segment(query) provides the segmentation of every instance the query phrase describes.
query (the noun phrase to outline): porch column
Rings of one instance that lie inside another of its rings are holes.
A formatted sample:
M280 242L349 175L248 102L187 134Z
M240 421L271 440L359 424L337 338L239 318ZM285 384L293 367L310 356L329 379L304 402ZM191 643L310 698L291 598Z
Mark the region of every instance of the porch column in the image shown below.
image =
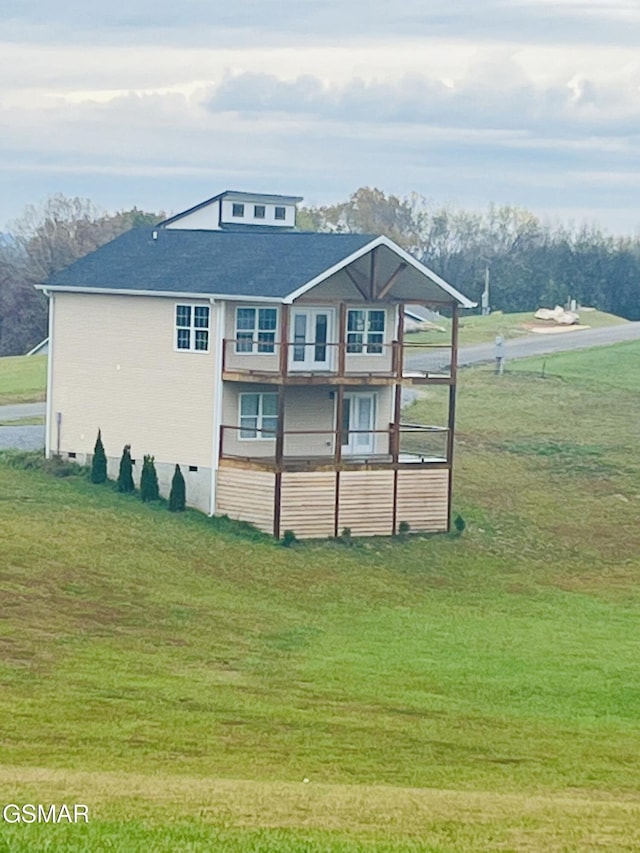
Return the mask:
M284 303L281 307L280 340L279 365L280 373L284 380L287 376L288 372L288 348L289 326L289 318L290 306Z
M277 425L275 447L275 458L274 511L273 515L274 521L273 529L275 538L279 538L280 534L281 504L281 485L283 465L284 447L284 428L285 406L285 385L281 383L278 388Z
M345 375L346 349L346 320L347 308L345 302L340 302L339 307L338 340L338 377L343 378Z
M448 412L447 454L448 476L448 506L447 513L448 525L447 530L451 529L451 513L453 478L453 461L455 428L456 402L457 365L458 357L458 330L459 310L458 305L454 303L452 313L451 363L450 370L449 403Z

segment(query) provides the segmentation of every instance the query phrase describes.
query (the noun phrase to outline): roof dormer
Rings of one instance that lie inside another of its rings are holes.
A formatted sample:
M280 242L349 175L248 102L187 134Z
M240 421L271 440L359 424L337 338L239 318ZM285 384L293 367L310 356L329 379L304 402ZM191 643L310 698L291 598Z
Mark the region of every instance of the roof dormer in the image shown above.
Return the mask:
M303 197L233 191L228 190L160 223L160 227L190 230L251 230L259 228L273 230L295 230L296 206Z

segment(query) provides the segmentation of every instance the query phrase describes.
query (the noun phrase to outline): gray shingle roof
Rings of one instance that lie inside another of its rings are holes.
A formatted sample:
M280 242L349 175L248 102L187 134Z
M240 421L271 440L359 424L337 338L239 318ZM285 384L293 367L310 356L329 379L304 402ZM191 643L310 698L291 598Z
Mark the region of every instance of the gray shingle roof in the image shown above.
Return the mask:
M198 293L283 298L375 239L372 235L299 232L269 233L156 229L157 239L153 239L154 229L144 227L128 232L51 277L47 286L135 291Z

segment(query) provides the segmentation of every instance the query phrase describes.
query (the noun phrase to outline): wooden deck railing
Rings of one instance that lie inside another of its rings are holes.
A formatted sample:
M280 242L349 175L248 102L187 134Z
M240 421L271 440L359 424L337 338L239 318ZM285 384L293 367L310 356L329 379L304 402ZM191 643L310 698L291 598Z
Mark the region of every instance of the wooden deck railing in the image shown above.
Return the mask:
M328 375L335 379L362 376L378 376L398 379L428 377L450 378L453 350L452 344L391 341L386 343L312 342L257 341L249 342L241 339L233 338L223 340L223 372L250 376L263 375L285 379L291 376L310 375ZM409 357L415 364L406 363Z
M391 423L387 429L359 430L318 429L314 430L282 430L222 425L220 429L220 458L238 460L275 470L295 470L322 467L346 467L365 464L370 467L387 467L429 465L444 465L448 464L449 431L446 427L402 423L397 428Z

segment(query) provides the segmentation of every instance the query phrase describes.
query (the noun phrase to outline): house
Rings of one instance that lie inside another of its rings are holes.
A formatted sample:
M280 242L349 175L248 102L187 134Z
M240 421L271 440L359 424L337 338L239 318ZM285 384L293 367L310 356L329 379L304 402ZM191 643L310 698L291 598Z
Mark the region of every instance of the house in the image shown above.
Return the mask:
M442 323L444 318L439 312L428 309L424 306L407 304L404 308L404 329L405 333L410 333L431 330L443 330Z
M40 355L48 355L48 349L49 339L50 338L46 337L35 346L26 353L27 356Z
M383 235L304 233L295 229L296 197L226 191L155 226L130 231L53 276L43 287L50 300L50 340L47 406L46 453L88 461L100 428L113 477L124 445L130 443L138 472L143 454L154 455L162 491L167 494L175 462L184 470L188 503L206 512L248 521L277 537L289 528L299 537L334 537L347 527L355 535L393 534L403 521L416 531L446 531L449 525L455 416L457 315L460 307L473 307L471 301ZM402 422L402 385L441 385L448 389L448 419L435 427ZM451 313L453 335L443 343L408 346L403 340L403 306L409 303ZM411 370L408 350L428 355L429 370Z

